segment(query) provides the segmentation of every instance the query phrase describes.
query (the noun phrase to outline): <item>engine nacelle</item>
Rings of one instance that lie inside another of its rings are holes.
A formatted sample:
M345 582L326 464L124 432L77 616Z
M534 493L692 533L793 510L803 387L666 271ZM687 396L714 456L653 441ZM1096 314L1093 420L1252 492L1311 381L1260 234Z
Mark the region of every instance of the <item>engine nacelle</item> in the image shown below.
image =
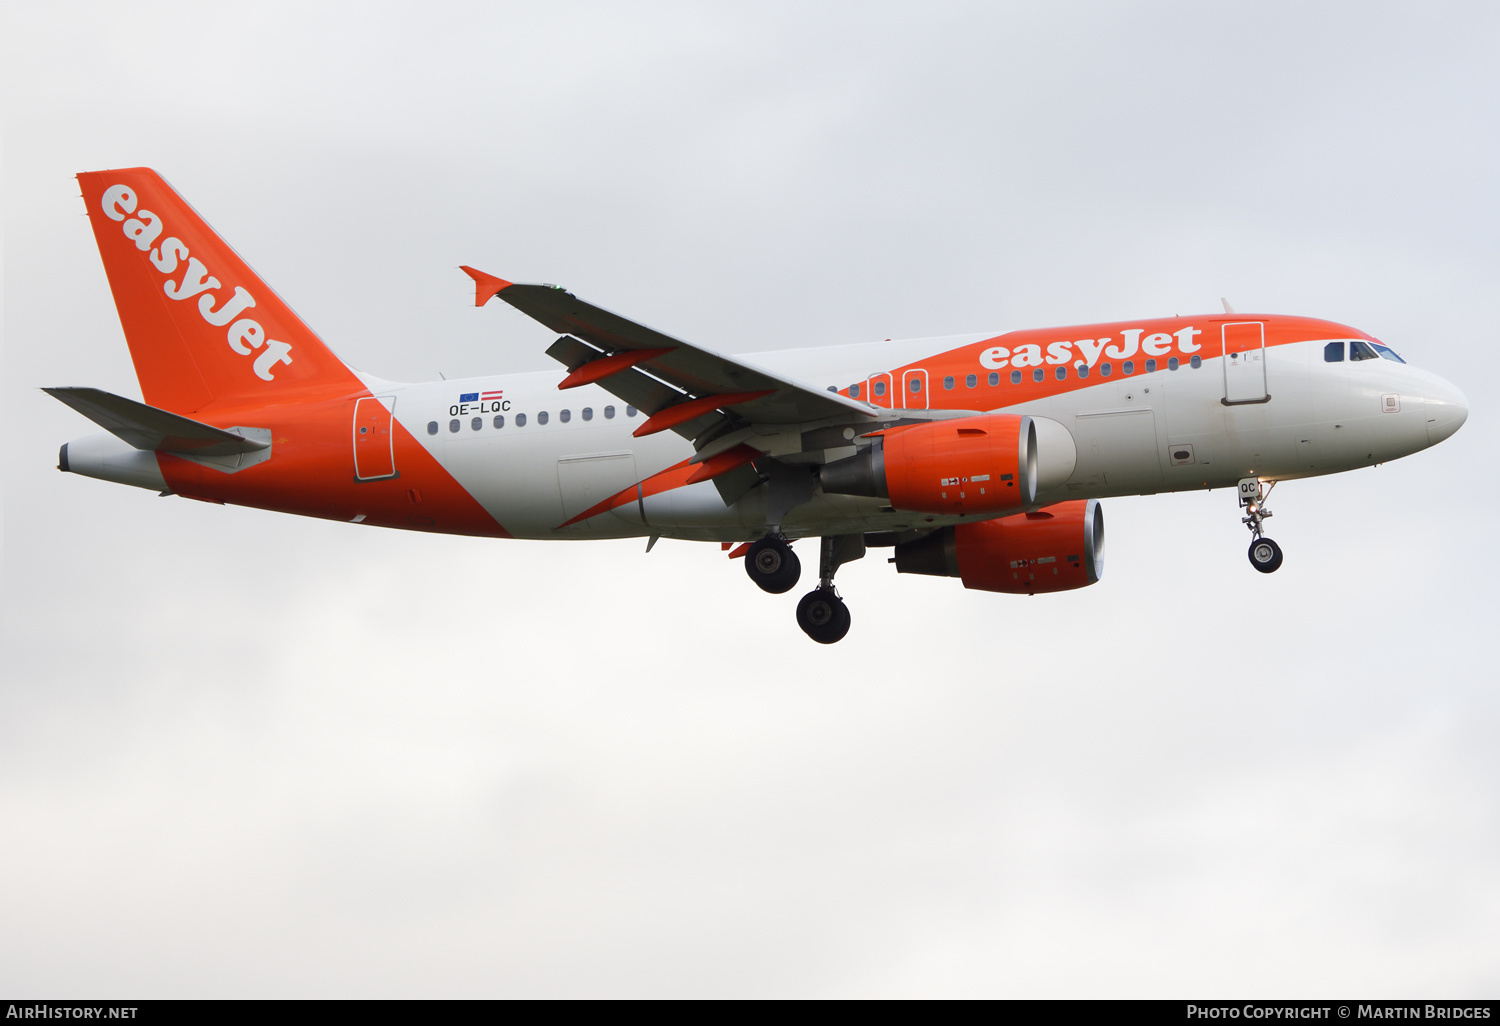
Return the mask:
M888 430L871 448L854 457L822 466L820 476L824 492L887 497L896 509L944 515L997 513L1026 507L1036 500L1038 485L1037 430L1030 416L1001 414L932 422Z
M1102 577L1104 546L1103 510L1097 500L1072 500L1023 515L945 527L921 539L894 547L897 572L960 577L965 588L998 592L1028 594L1071 590L1095 583Z

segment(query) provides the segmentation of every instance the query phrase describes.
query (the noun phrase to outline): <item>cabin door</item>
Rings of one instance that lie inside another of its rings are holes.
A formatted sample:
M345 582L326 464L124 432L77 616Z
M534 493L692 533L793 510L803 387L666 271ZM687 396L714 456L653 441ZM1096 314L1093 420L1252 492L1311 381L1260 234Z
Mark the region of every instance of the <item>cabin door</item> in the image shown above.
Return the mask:
M1222 349L1225 387L1224 401L1231 404L1263 402L1268 399L1264 337L1264 324L1259 321L1222 324Z
M353 441L355 476L356 481L380 480L395 477L392 418L395 396L361 398L356 403L354 416Z

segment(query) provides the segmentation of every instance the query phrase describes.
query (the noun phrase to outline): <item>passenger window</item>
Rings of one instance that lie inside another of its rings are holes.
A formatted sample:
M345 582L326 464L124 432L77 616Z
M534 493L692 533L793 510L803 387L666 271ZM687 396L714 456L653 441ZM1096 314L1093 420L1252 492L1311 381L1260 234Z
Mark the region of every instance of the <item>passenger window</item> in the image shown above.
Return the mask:
M1351 340L1349 344L1349 359L1352 361L1359 361L1378 358L1378 356L1371 347L1362 341L1358 340Z
M955 380L953 376L945 376L943 380L943 385L945 390L952 390L955 384Z
M427 426L427 431L429 435L436 435L440 429L437 421L431 421Z
M626 413L627 417L632 417L636 416L638 411L635 407L631 405L627 405L626 409Z
M873 386L874 394L877 398L885 394L886 388L885 382L881 381L876 381Z
M604 409L604 415L605 419L613 419L615 415L615 407L608 405Z
M966 375L965 383L967 388L973 388L977 386L977 376L973 374Z
M544 425L548 423L549 415L547 411L540 411L537 415L537 420L539 425Z
M1063 366L1060 366L1055 369L1055 378L1060 381L1065 380L1067 375L1067 368Z
M1191 367L1195 369L1201 367L1202 361L1201 357L1198 355L1193 355L1190 360Z
M563 409L559 414L559 418L562 423L568 423L571 419L571 411L568 409Z
M494 428L499 429L505 427L505 417L502 415L496 415L493 420L493 424Z
M1021 383L1022 377L1022 372L1018 370L1012 370L1010 377L1010 380L1013 385Z
M1102 377L1108 377L1112 375L1112 364L1108 362L1100 364L1099 371Z
M1134 374L1134 361L1130 360L1126 360L1122 365L1122 373L1127 376Z
M515 417L515 423L517 427L524 427L527 422L527 415L523 413L518 413Z
M457 419L450 420L449 429L451 433L457 433L461 427L461 421Z
M1157 361L1153 358L1145 360L1145 369L1147 373L1154 373L1157 369Z
M1000 376L998 372L991 372L988 376L988 383L990 387L997 387L1000 382Z
M1169 370L1176 371L1179 367L1179 360L1176 356L1169 358L1168 365Z
M481 417L474 417L471 422L471 429L475 431L481 430L483 425L483 421Z
M1336 341L1325 344L1324 355L1324 361L1330 363L1339 362L1343 362L1345 358L1345 344L1341 341Z
M1079 363L1076 368L1078 377L1081 379L1086 379L1090 373L1090 369L1087 364Z
M859 398L860 392L860 384L852 384L849 389L849 394L851 398Z
M593 417L593 410L589 407L584 407L581 412L582 419L586 422L591 421Z
M1036 368L1033 372L1033 382L1039 383L1043 381L1044 377L1044 372L1042 368Z

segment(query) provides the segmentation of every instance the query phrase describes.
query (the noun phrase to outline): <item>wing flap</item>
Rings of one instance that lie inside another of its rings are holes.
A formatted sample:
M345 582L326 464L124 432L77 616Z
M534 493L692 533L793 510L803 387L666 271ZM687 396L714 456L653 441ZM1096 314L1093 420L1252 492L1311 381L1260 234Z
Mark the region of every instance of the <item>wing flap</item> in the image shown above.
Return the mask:
M607 391L649 416L682 398L679 391L632 367L626 367L598 381ZM575 338L563 335L545 353L575 371L603 355L599 351Z

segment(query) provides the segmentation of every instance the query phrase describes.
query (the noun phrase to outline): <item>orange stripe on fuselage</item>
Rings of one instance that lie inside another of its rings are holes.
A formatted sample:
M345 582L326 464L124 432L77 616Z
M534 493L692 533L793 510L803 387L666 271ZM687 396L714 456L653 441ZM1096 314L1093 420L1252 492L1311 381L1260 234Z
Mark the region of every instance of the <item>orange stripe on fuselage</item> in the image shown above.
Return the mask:
M1355 338L1377 341L1363 331L1325 320L1285 315L1220 314L1205 316L1139 320L1010 332L903 365L859 383L859 398L885 408L909 406L918 408L991 410L1010 407L1146 373L1145 360L1156 359L1158 370L1168 370L1168 360L1175 355L1185 368L1194 354L1204 361L1222 358L1222 325L1256 321L1264 324L1266 348L1323 338ZM915 371L926 372L925 399L918 400L906 391L904 374ZM1042 381L1034 381L1035 364L1014 365L1014 355L1030 345L1041 358ZM1170 338L1170 348L1155 356L1141 350L1141 343L1155 335ZM1087 377L1079 377L1077 364L1088 362L1086 349L1077 344L1081 339L1098 346ZM871 380L889 375L888 394L878 397L869 393ZM1047 362L1054 343L1065 343L1069 358L1063 363ZM1127 332L1136 332L1135 351L1127 357L1108 355L1111 348L1121 353L1127 345ZM1182 347L1181 331L1195 327L1200 333L1186 338L1193 349ZM982 357L999 347L1008 350L1008 355L985 362ZM1133 375L1125 375L1123 365L1128 358L1133 364ZM1023 380L1012 385L1011 371L1020 370ZM1100 364L1111 364L1111 376L1102 376ZM954 377L953 389L943 388L944 377ZM971 373L977 378L975 387L967 387L966 379ZM1000 375L997 386L988 383L991 372ZM1060 367L1066 374L1060 381L1055 374ZM850 396L850 387L839 391Z
M353 419L356 400L372 395L364 389L356 394L318 401L221 411L203 419L217 427L267 427L273 432L272 458L231 474L162 453L158 457L164 477L173 491L234 504L347 522L363 515L362 523L393 528L501 538L512 537L396 419L391 420L396 478L356 482L352 448Z
M626 488L580 513L553 530L559 530L629 503L689 484L689 479L702 468L702 464L692 464L686 459Z

